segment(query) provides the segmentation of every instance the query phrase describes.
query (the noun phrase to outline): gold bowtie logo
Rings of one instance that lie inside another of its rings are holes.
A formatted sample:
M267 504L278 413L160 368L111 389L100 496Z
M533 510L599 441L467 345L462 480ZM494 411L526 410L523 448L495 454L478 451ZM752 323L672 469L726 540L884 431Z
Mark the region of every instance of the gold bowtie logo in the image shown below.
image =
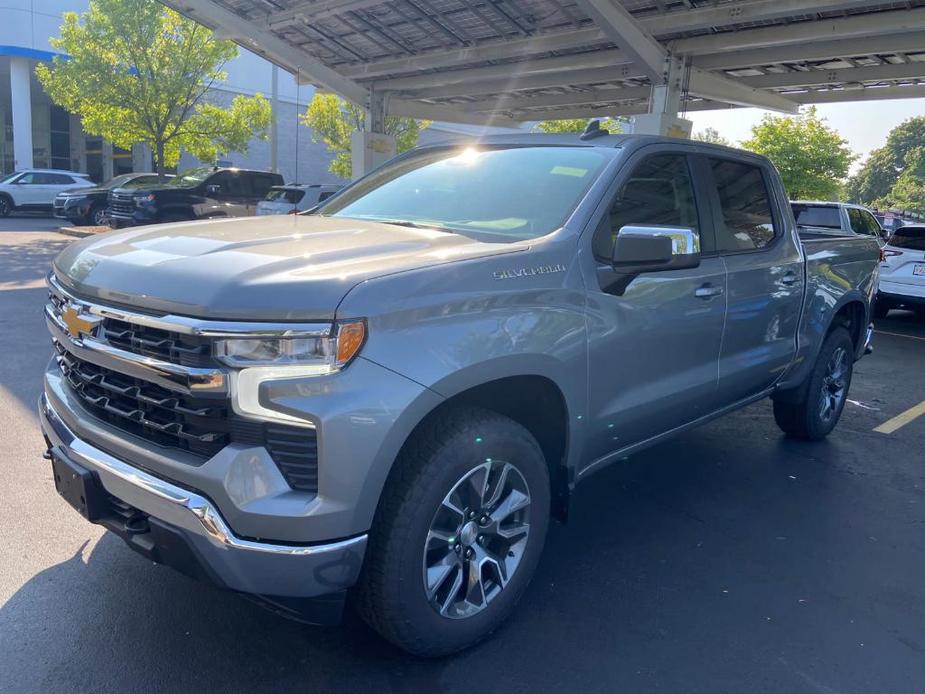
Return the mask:
M78 339L83 335L92 335L94 330L100 322L100 319L92 316L82 316L78 309L68 304L62 314L62 320L67 328L68 333L74 338Z

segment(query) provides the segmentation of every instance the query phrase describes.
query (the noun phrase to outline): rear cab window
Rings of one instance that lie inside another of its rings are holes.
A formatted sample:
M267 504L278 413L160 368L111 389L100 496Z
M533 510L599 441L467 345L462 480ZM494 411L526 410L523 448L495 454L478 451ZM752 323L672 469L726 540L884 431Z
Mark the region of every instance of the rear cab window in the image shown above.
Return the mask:
M813 227L836 230L841 230L842 226L840 210L836 205L818 205L802 203L792 203L791 206L796 224L801 227Z
M280 188L276 187L271 189L266 195L265 200L270 201L283 202L292 204L296 204L301 201L305 194L305 191L297 188Z

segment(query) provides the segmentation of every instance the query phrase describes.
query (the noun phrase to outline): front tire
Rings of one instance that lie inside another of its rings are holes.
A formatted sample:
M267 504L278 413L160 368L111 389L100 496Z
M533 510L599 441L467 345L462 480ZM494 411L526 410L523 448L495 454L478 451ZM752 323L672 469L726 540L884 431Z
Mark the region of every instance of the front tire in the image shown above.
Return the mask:
M12 199L7 195L0 195L0 217L8 217L11 213L14 207Z
M95 226L109 226L109 217L107 207L104 205L94 205L87 216L87 224Z
M430 657L446 655L475 644L500 626L513 610L532 577L544 544L550 511L549 476L545 458L535 439L525 428L507 417L477 407L451 410L424 424L402 453L386 485L370 535L364 568L358 585L356 605L363 619L388 641L415 655Z
M804 385L799 388L797 396L783 394L772 402L775 420L781 430L791 437L807 440L820 440L826 437L836 426L845 405L853 373L854 353L854 343L845 327L836 327L830 331L823 344L813 369Z

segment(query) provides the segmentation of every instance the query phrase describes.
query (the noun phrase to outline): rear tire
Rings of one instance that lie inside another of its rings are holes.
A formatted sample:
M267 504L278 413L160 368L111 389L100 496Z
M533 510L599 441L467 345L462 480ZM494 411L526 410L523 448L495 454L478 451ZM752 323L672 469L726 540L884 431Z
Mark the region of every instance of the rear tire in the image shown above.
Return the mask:
M444 413L424 424L402 451L383 493L370 534L364 567L357 588L355 604L361 616L378 633L401 649L420 656L433 657L449 654L472 645L489 635L510 615L532 577L544 543L550 512L549 476L545 458L535 439L524 427L508 418L481 408L461 408Z
M772 402L775 420L780 429L792 437L807 440L822 440L836 427L846 402L853 372L854 354L854 344L847 330L840 326L832 329L826 338L807 381L797 390L797 394L782 394Z
M892 307L882 299L877 299L874 304L873 314L875 319L881 320L886 318Z
M109 217L106 205L98 205L92 207L89 212L86 219L87 224L95 226L109 226Z

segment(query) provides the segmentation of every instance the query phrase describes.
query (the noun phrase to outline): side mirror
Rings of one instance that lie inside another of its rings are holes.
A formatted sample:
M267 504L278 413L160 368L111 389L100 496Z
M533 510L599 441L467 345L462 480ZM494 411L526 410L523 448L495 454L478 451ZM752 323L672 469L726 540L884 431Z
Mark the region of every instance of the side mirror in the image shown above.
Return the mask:
M611 260L614 270L619 274L635 276L641 273L648 272L694 268L700 265L700 243L699 236L693 229L687 228L660 226L641 226L627 225L620 229L613 243Z
M206 194L213 195L218 194L222 192L222 186L218 184L211 184L206 186Z

